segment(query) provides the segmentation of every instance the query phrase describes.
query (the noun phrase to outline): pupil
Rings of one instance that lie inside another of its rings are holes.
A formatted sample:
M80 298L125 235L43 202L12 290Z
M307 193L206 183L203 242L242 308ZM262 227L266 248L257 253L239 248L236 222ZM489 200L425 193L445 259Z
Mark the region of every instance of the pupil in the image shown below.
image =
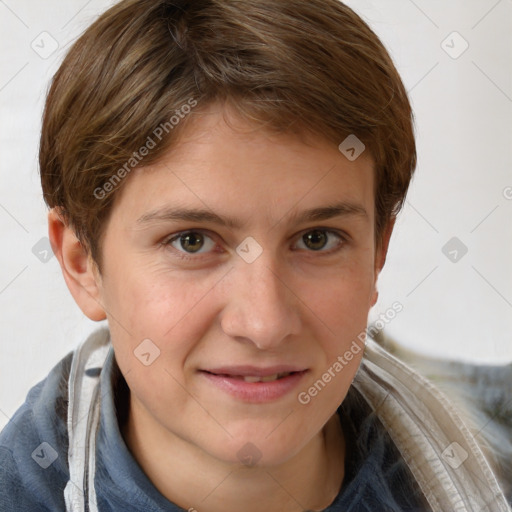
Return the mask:
M318 250L324 247L326 243L326 236L324 231L314 230L304 236L304 240L307 246L314 250Z
M201 235L197 233L189 233L181 236L181 243L183 248L192 252L196 252L202 247L203 243L201 239Z

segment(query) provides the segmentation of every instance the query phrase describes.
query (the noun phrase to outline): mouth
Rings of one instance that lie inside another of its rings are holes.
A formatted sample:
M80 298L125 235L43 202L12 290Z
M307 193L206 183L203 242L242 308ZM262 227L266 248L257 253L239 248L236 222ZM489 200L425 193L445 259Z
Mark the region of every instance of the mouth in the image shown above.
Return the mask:
M264 376L252 375L236 375L230 374L216 373L205 371L211 375L217 375L215 376L230 378L238 380L242 380L249 383L268 382L272 382L281 379L290 375L297 372L281 372Z
M238 367L236 368L222 369L200 370L199 374L206 378L209 388L213 388L244 402L255 403L260 403L278 400L287 395L296 388L308 370L296 368L282 368L284 367L260 369L252 367Z

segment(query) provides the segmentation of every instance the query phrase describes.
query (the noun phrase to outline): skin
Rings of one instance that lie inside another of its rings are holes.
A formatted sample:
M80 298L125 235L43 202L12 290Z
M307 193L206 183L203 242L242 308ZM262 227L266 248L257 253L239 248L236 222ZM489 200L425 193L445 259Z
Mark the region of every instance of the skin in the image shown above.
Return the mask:
M345 396L361 361L362 349L306 406L298 402L297 393L309 389L366 328L368 312L377 299L376 280L384 262L393 224L389 225L378 248L374 241L373 160L365 153L351 163L330 141L311 135L272 134L238 118L225 107L212 105L188 126L179 143L158 164L133 170L116 201L102 240L103 265L101 275L73 232L53 209L49 215L49 236L69 289L83 312L92 320L108 319L117 362L131 390L129 420L122 426L124 439L140 466L163 495L185 509L195 507L199 512L320 510L332 503L343 481L345 444L336 411ZM231 396L207 382L199 370L224 365L247 364L263 367L283 362L309 369L298 387L283 397L268 403L248 403ZM158 220L141 224L137 219L163 206L202 208L240 222L234 229L208 221ZM293 217L307 209L326 206L342 201L359 206L366 214L346 214L327 219L298 222ZM250 235L264 250L251 264L240 257L235 248ZM150 338L161 354L147 367L133 353L142 340ZM191 252L173 236L187 230L198 230L200 252ZM237 454L249 442L260 458L254 466L244 465ZM301 237L320 227L325 238L313 248Z

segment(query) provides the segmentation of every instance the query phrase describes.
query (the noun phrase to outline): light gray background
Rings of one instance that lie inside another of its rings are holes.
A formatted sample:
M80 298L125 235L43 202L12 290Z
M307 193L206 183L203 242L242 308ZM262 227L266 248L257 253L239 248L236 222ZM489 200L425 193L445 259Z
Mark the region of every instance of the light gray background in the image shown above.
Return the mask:
M404 345L428 354L481 362L505 363L512 360L512 234L511 230L512 208L512 0L397 0L375 1L353 0L346 2L365 18L390 50L410 94L416 116L419 164L405 208L397 224L385 268L380 279L380 298L370 317L376 319L397 300L403 305L403 311L385 325L385 331ZM0 362L0 427L4 425L23 400L29 388L46 375L51 367L98 325L85 318L69 294L54 256L44 263L44 242L39 241L47 235L45 207L42 200L37 165L37 153L41 114L47 86L66 50L77 35L112 3L99 0L83 1L0 0L1 75L0 81L1 132L0 229L3 237L0 255L0 299L1 323ZM451 238L457 236L459 247L442 249ZM469 250L462 257L461 243ZM53 43L59 47L50 55Z

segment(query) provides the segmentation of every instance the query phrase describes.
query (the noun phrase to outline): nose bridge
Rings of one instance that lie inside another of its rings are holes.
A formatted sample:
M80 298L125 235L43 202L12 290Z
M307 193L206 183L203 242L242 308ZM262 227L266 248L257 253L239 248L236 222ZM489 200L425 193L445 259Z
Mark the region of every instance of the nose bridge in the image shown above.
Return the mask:
M249 295L258 306L273 309L277 306L283 306L286 299L284 285L282 279L279 275L279 268L274 264L266 259L262 258L260 262L254 262L250 264L241 265L241 281L247 283Z
M224 331L232 337L247 339L262 349L278 345L289 335L299 332L299 321L292 294L285 284L278 265L275 264L275 259L269 251L264 251L257 259L249 263L240 258L231 273L231 278L228 293L228 303L224 311L222 322Z

